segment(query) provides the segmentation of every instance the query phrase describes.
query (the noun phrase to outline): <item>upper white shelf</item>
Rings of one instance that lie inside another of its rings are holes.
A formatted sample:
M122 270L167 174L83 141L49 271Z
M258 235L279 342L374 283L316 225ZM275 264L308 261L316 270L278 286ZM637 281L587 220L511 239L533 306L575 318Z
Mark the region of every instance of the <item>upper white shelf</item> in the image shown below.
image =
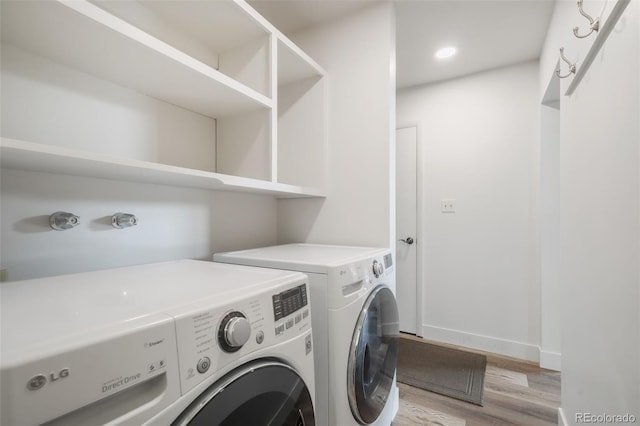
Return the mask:
M212 117L236 114L240 112L273 107L271 99L227 76L221 72L95 5L85 1L32 1L2 1L1 32L3 41L98 77L175 105ZM235 5L224 2L220 2L228 7Z
M277 54L278 62L278 86L282 86L313 77L322 77L325 71L311 58L304 52L289 40L284 38L278 38L278 50Z
M201 48L200 52L193 50L192 56L196 58L205 50L212 53L221 54L239 47L270 34L270 30L235 1L185 1L167 0L159 1L137 0L118 1L110 0L91 0L91 2L157 38L166 41L181 50L188 52L196 46L191 42L196 41Z
M325 197L324 193L319 189L209 172L161 164L85 152L64 148L6 138L1 138L0 143L0 168L14 169L125 181L215 190L269 194L284 198L303 197Z

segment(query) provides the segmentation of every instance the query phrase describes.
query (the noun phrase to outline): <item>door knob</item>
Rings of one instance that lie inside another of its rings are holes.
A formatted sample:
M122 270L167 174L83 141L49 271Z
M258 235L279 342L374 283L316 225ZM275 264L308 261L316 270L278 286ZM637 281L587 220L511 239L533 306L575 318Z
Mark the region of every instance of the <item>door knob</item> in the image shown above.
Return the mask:
M405 238L407 239L402 239L398 240L406 244L410 245L414 243L414 239L410 237Z

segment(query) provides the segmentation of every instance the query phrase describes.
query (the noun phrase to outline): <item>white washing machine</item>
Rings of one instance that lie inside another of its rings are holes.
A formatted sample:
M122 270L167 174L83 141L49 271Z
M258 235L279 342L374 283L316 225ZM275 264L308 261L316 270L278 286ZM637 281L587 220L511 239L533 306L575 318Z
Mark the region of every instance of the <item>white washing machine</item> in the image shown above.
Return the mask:
M304 274L198 261L177 261L1 284L0 424L4 426L73 425L314 425L314 373L309 296L307 292L307 278Z
M354 424L371 424L388 426L397 413L399 402L395 377L399 332L398 313L393 291L395 287L392 257L388 249L304 244L289 244L213 255L215 261L303 272L308 275L313 305L312 311L316 369L316 420L319 425L342 426Z

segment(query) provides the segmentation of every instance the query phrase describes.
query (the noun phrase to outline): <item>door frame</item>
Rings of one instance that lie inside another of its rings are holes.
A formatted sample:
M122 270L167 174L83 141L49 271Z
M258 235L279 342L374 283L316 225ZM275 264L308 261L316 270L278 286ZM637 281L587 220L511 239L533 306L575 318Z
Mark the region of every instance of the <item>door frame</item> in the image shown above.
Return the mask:
M423 204L424 200L423 193L423 144L422 133L423 123L420 121L409 121L396 124L396 131L407 128L416 127L416 224L416 241L415 245L416 249L416 336L420 337L424 337L423 328L424 291L423 286L424 271L423 260L423 248L426 243L422 221L424 208ZM396 193L394 209L394 217L397 206L397 195ZM400 237L396 235L396 246ZM394 244L394 258L397 250ZM394 174L394 191L396 179ZM394 234L396 225L394 222Z
M549 79L540 106L539 174L537 191L538 199L536 208L539 221L536 232L538 247L537 270L540 289L540 367L561 372L562 326L562 312L560 307L562 287L561 273L562 269L560 247L561 243L560 236L561 231L560 214L562 200L560 196L560 156L561 142L560 131L561 121L560 116L562 94L560 88L560 79L553 73Z

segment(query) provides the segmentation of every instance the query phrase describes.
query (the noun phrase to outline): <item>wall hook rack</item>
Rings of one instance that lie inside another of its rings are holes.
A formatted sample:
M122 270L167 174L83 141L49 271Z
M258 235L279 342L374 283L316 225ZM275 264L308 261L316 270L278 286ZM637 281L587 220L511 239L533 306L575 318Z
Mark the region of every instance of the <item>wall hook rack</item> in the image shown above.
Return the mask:
M594 32L596 32L599 30L600 16L595 19L595 20L583 10L583 0L577 0L578 9L581 15L588 19L590 26L590 30L587 34L581 35L579 33L579 27L574 27L573 30L574 35L579 38L585 38L589 36Z
M574 62L573 64L565 57L564 52L564 47L560 47L560 56L563 61L569 66L569 70L567 74L565 75L560 75L560 64L556 70L556 75L560 78L566 78L570 76L571 74L575 74L576 72L576 65Z

